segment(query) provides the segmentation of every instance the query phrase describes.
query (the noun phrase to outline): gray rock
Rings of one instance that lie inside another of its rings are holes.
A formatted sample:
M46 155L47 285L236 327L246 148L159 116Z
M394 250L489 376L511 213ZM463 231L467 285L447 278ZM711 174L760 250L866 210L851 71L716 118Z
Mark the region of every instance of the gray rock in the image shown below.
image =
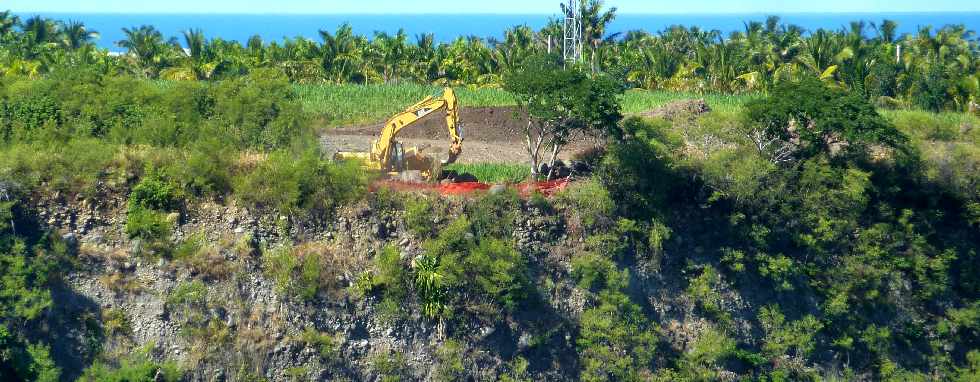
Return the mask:
M530 346L530 342L532 338L531 334L527 333L528 332L524 332L519 336L517 345L519 350L523 350L522 351L526 349Z
M493 327L485 327L479 329L479 339L482 340L486 339L486 338L494 333L496 329Z
M499 184L495 184L489 189L489 193L493 195L501 194L507 190L507 186Z

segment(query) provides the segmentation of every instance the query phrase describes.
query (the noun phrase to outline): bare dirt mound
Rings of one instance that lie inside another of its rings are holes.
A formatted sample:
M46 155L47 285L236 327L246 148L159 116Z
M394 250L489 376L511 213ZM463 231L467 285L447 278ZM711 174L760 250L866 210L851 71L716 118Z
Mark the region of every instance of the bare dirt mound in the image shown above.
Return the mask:
M637 114L638 116L652 118L662 118L670 121L674 121L680 119L687 119L692 120L704 114L709 113L711 109L704 99L692 99L686 100L674 101L658 108Z
M464 139L468 141L499 142L520 142L522 138L521 130L527 123L527 116L518 117L517 107L479 107L471 108L463 107L460 111L460 122L463 128ZM441 140L448 139L448 134L444 119L444 113L434 113L422 119L416 126L404 130L399 134L399 138L410 139ZM327 131L326 135L366 135L373 136L379 134L385 121L380 121L370 125L345 128L338 128Z

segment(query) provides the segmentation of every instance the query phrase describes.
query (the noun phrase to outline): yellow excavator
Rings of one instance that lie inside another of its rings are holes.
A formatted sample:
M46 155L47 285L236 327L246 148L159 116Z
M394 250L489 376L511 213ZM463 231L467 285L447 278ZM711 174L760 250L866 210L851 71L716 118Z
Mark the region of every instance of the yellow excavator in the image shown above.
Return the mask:
M389 175L409 180L417 176L426 180L432 180L440 175L442 165L453 164L462 152L463 133L459 121L458 100L453 89L446 87L441 97L430 96L400 112L389 119L384 126L378 139L372 142L371 152L338 152L334 158L338 160L362 160L366 168L381 171ZM423 148L414 147L407 150L396 139L399 133L405 129L412 126L426 116L442 110L446 112L445 118L451 142L448 159L440 162L422 153Z

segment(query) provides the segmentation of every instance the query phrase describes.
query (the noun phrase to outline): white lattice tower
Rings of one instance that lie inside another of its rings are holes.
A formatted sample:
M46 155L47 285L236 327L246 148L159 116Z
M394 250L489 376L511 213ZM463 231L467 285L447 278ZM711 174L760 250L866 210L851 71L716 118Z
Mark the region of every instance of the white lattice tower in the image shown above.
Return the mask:
M582 21L577 0L568 0L568 4L565 10L565 19L563 25L564 38L563 43L563 58L566 63L577 63L582 57L583 42L582 37Z

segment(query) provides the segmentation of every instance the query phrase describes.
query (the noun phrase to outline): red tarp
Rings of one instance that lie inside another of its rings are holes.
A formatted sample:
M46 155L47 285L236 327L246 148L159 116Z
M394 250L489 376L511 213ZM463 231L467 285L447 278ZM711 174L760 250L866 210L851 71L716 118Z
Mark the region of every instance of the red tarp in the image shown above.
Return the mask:
M468 182L441 184L413 183L389 180L377 182L371 186L372 191L382 187L388 188L397 191L429 191L438 192L443 195L464 195L483 191L487 191L493 186L489 184L478 182ZM507 186L510 188L516 189L520 195L527 197L536 191L546 196L550 196L566 187L568 183L568 179L562 179L558 180L534 182L528 182Z

